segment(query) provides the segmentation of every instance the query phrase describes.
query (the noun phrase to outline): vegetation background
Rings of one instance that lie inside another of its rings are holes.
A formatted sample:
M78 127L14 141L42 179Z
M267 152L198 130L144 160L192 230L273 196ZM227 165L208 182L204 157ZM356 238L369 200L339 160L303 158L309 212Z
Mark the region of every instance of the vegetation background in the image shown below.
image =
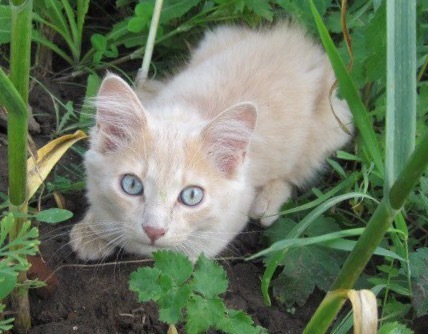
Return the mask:
M265 233L265 249L255 256L261 256L266 266L261 288L267 304L271 297L289 310L304 305L315 289L329 291L348 255L384 197L388 195L394 180L416 144L421 141L428 124L428 0L403 1L414 7L415 31L403 30L402 40L392 40L389 34L400 22L387 23L390 3L404 3L397 0L356 0L352 1L320 0L314 3L345 64L349 64L349 76L361 96L364 131L361 125L352 146L328 160L330 171L311 188L300 190L292 200L284 206L283 217ZM94 110L83 102L83 97L89 98L95 95L101 79L106 70L115 71L132 80L140 67L156 1L113 0L37 0L32 7L31 39L32 48L30 84L48 92L56 114L50 135L52 140L79 129L86 131L93 123ZM411 333L414 319L427 319L428 309L428 175L423 167L420 181L409 195L367 267L356 283L356 287L370 289L377 295L380 312L380 333L391 333L398 328L401 333ZM309 1L271 0L164 0L149 75L157 78L166 76L185 63L191 45L195 44L207 28L224 23L239 23L254 27L265 26L291 17L307 28L309 33L318 38L318 30ZM67 163L54 170L43 191L30 200L30 219L53 222L68 217L62 212L36 214L37 199L46 204L53 196L60 207L64 197L84 189L84 173L80 163ZM10 231L10 218L4 218L0 241L0 271L11 277L28 267L24 256L35 253L38 237L36 231L25 225L29 235L18 239L25 250L20 258L8 242ZM409 86L414 95L398 112L391 111L390 85L392 58L399 64L407 61L408 55L401 59L389 56L405 42L414 48L414 59L407 68L411 82L396 80L394 92L405 91ZM0 63L7 74L13 68L10 50L13 10L8 1L0 0ZM80 98L69 100L57 95L46 86L41 78L76 85ZM350 317L344 314L332 329L332 333L346 333L350 327ZM403 152L398 150L398 162L391 162L388 147L394 147L394 142L406 142ZM386 125L395 113L397 123L409 125L404 132ZM6 217L10 203L7 192L3 187L1 208ZM44 115L30 115L30 129L37 129L37 123ZM77 155L83 155L85 144L77 144L72 148ZM341 93L348 98L342 82L338 82ZM7 296L10 289L4 288L0 301ZM7 318L0 326L5 330L10 324ZM16 281L3 279L11 284L1 287L14 287ZM350 37L344 35L343 17ZM18 265L11 275L10 264ZM31 251L28 241L36 247ZM5 122L0 124L5 131Z

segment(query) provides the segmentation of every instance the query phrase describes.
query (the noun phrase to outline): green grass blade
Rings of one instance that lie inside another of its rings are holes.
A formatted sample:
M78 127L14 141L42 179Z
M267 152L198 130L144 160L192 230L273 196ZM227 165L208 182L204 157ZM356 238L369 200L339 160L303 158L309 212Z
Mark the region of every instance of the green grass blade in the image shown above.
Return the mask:
M79 34L79 32L77 24L75 15L75 11L71 6L68 0L62 0L62 2L65 14L67 18L68 24L68 28L72 37L72 43L69 47L73 55L74 63L74 64L78 64L80 57L81 37Z
M426 169L428 164L428 131L426 131L424 135L416 147L402 171L398 176L397 180L392 186L389 196L390 204L395 210L399 210L414 186L415 186Z
M285 238L288 239L293 239L297 238L324 212L338 203L353 198L368 198L373 200L372 197L363 193L355 193L353 192L331 198L318 206L300 221L289 233ZM267 305L270 305L270 299L268 291L271 280L276 269L286 254L287 250L283 250L275 253L268 263L262 278L261 288L264 300ZM260 252L248 258L249 259L253 259L261 256L261 252Z
M346 66L340 56L317 10L312 1L310 1L311 9L324 47L329 57L339 83L340 91L342 95L347 101L353 116L355 124L359 132L363 142L363 146L370 155L380 175L383 176L384 172L383 161L381 151L375 135L375 133L366 109L361 99L355 86L348 73Z
M358 199L365 198L370 199L376 201L374 198L366 194L357 192L351 192L331 198L318 206L312 211L303 219L288 233L287 238L297 238L323 213L337 204L346 200L354 198L360 198Z
M286 239L276 242L267 248L257 254L259 256L268 254L274 252L282 251L289 249L308 246L316 244L325 246L331 248L350 251L354 248L356 243L355 241L343 239L344 238L358 236L362 234L365 228L355 228L351 229L329 233L322 235L313 237ZM405 260L395 253L382 248L375 248L374 254L386 256L402 261Z
M34 29L32 36L33 41L39 44L43 45L48 48L54 52L59 56L65 60L68 64L73 65L73 59L59 47L56 44L45 37L38 31Z
M416 1L387 1L386 5L387 13L387 102L386 125L386 153L384 194L388 193L391 186L404 166L414 148L415 143L416 121L416 10Z
M303 211L311 209L321 204L333 196L340 191L351 186L351 185L355 183L356 179L357 179L358 173L354 173L346 179L341 182L324 194L316 199L308 203L295 207L285 210L283 210L279 213L283 216L289 214Z

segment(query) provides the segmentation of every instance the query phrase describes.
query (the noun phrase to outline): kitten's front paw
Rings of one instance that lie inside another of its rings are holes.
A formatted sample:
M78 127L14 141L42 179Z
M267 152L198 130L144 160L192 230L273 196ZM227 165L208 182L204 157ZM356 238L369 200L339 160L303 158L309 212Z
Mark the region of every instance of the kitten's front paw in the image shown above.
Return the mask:
M256 195L249 213L250 217L256 219L260 219L261 224L266 227L269 226L279 218L279 214L278 213L282 205L289 197L291 193L290 185L286 182L282 180L278 179L270 182L264 186L258 191Z
M114 251L114 247L108 244L108 242L102 239L95 233L89 228L89 227L85 220L73 226L70 235L70 244L73 250L81 260L90 261L94 260L103 259L111 255Z

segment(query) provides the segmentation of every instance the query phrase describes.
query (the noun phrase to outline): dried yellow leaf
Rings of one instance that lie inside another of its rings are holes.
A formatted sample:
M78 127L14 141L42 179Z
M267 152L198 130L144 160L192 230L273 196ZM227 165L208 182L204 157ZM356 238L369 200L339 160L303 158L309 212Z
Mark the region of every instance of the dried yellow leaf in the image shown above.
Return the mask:
M37 151L37 161L31 156L27 161L27 176L28 198L32 197L51 171L58 161L73 144L82 139L87 138L87 136L83 131L79 130L74 133L75 134L64 135L48 143Z

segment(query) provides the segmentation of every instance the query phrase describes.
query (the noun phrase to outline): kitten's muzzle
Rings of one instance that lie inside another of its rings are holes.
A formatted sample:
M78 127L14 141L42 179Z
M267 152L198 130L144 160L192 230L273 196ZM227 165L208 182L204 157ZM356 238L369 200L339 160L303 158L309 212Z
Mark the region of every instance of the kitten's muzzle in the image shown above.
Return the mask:
M157 228L149 226L144 226L143 229L151 241L151 244L154 245L156 240L157 240L166 234L166 230L162 228Z

